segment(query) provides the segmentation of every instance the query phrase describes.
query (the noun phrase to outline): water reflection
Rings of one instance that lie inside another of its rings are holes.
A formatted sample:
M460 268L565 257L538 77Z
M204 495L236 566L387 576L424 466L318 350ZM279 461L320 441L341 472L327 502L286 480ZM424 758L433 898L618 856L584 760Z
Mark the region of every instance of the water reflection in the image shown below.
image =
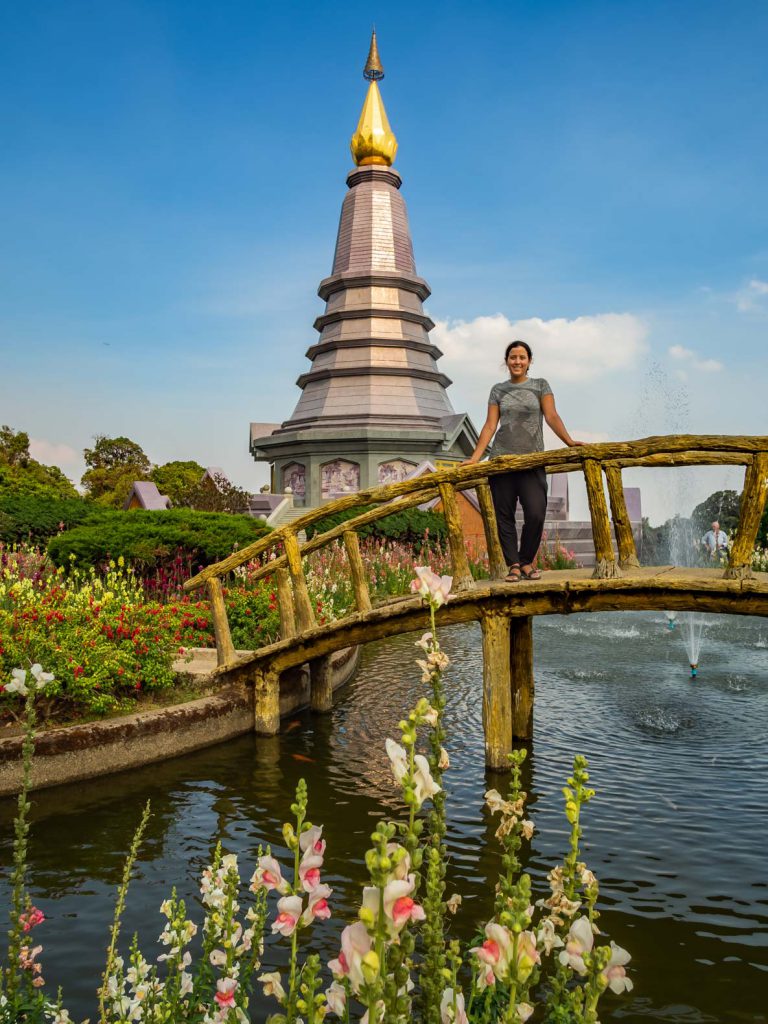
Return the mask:
M601 880L603 926L633 957L635 989L630 998L606 998L602 1021L766 1021L763 996L768 968L768 887L765 880L768 657L764 620L715 619L698 681L690 681L682 642L660 614L620 614L537 620L535 748L524 770L536 832L527 863L542 893L548 868L563 854L566 834L559 793L574 751L587 754L598 796L586 812L586 857ZM355 912L370 830L381 813L397 814L398 805L383 744L406 708L421 695L411 636L369 647L360 673L328 717L298 716L282 736L271 739L244 738L147 769L35 795L30 865L34 896L48 915L42 936L46 977L64 985L67 1003L79 1017L91 1013L122 859L147 798L153 811L126 915L125 934L137 930L149 950L161 928L158 905L174 883L182 897L196 903L197 880L219 837L251 873L256 847L269 842L282 858L280 828L299 777L309 780L311 818L325 824L334 917L315 933L324 958L337 954L340 926ZM480 691L482 670L477 626L448 629L443 638L454 664L449 673L449 887L465 895L459 932L467 938L489 912L498 863L493 824L483 806L483 791L505 781L484 771ZM0 863L9 864L11 804L0 805L3 822ZM271 939L266 950L270 966L285 954ZM264 1017L270 1007L260 1004L256 1020ZM7 903L6 875L0 897Z

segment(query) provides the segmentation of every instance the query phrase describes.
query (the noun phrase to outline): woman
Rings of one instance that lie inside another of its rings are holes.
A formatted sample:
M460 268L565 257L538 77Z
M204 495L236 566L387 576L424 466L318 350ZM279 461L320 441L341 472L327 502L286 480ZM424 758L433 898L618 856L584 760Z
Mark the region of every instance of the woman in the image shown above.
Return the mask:
M505 363L509 371L509 380L494 385L489 396L487 419L480 433L478 443L467 463L477 463L483 456L494 435L492 455L525 454L544 450L542 419L546 422L560 440L570 447L584 444L571 437L556 410L553 393L546 380L527 376L532 360L532 350L526 342L515 340L505 350ZM542 577L534 562L541 541L547 505L547 484L544 466L534 469L507 472L489 477L502 549L508 568L507 581L536 580ZM518 499L523 509L524 521L519 550L515 514Z

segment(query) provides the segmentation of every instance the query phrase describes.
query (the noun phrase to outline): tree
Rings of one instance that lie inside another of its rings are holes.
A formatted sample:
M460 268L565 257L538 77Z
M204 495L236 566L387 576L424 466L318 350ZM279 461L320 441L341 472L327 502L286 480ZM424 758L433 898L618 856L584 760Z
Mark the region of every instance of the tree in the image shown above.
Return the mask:
M13 466L26 466L30 460L29 443L29 434L22 431L17 431L7 425L2 425L0 429L0 462Z
M90 467L83 476L81 481L89 496L100 504L109 507L122 508L134 481L150 479L151 463L139 444L126 437L109 438L103 435L96 435L94 448L84 450L85 463Z
M0 494L33 495L50 499L77 498L77 493L71 482L58 467L45 465L32 458L29 451L29 435L23 431L17 431L4 424L0 429Z
M151 478L157 486L160 492L168 496L174 507L192 507L189 503L188 494L196 488L204 474L205 470L201 465L194 461L180 461L176 460L156 467L151 471Z
M702 534L708 530L713 521L718 521L722 529L727 533L732 533L738 525L740 498L739 493L733 490L725 490L714 493L693 509L691 518L694 528Z
M201 511L240 514L247 512L250 499L249 493L233 484L222 474L216 474L214 479L207 476L203 479L198 479L197 483L186 492L184 503L185 507Z

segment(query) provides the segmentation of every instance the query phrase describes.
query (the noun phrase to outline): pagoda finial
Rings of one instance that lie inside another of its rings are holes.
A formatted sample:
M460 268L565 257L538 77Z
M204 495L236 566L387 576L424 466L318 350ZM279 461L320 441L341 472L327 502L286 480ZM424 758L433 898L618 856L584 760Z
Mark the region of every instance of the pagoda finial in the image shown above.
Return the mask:
M363 73L364 78L370 81L378 81L384 78L384 70L379 56L377 44L375 26L372 31L371 41L367 59Z
M390 127L377 82L384 77L384 70L380 60L374 27L372 34L370 48L363 75L370 83L357 128L351 140L350 146L353 158L358 166L373 165L392 166L397 149L397 140Z

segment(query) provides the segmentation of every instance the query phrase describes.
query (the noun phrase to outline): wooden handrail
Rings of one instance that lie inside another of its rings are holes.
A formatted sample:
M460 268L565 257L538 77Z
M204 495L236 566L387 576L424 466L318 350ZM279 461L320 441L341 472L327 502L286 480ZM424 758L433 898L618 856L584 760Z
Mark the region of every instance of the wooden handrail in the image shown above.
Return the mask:
M597 463L614 462L621 468L644 465L748 464L755 453L768 452L768 437L700 435L676 435L647 438L630 442L608 442L588 445L578 449L578 461L574 460L574 448L521 455L501 455L482 464L463 465L431 474L427 481L423 477L381 487L370 488L341 498L328 505L310 510L287 526L276 530L218 563L208 566L184 584L184 590L190 591L204 585L209 578L223 575L265 553L282 542L284 534L289 530L297 533L333 513L339 513L361 505L377 504L381 506L366 513L368 524L402 509L431 500L427 493L436 491L443 482L460 490L470 488L480 480L505 472L545 466L547 473L580 471L585 458ZM363 519L359 516L301 546L303 555L318 549ZM393 499L411 497L408 506ZM390 501L394 507L385 507Z
M473 583L466 550L456 492L475 486L488 547L492 576L503 576L504 560L498 538L489 478L501 473L545 466L547 473L584 471L596 557L595 578L621 576L621 570L639 565L622 483L622 469L641 466L724 465L744 464L747 468L737 531L725 577L740 579L751 574L751 555L768 493L768 437L685 436L647 438L632 442L593 444L574 449L499 457L485 463L462 465L423 477L352 494L308 513L216 564L209 566L183 585L187 591L206 585L211 603L219 666L228 666L236 660L223 595L220 577L281 544L284 552L252 572L254 580L276 573L282 636L288 638L315 626L315 617L301 558L335 540L343 539L350 568L357 612L364 616L372 607L356 530L406 509L440 498L445 518L456 592L469 589ZM368 504L375 506L300 545L298 533L331 514ZM618 546L618 565L611 540L611 518ZM608 512L603 480L605 473L612 516Z

